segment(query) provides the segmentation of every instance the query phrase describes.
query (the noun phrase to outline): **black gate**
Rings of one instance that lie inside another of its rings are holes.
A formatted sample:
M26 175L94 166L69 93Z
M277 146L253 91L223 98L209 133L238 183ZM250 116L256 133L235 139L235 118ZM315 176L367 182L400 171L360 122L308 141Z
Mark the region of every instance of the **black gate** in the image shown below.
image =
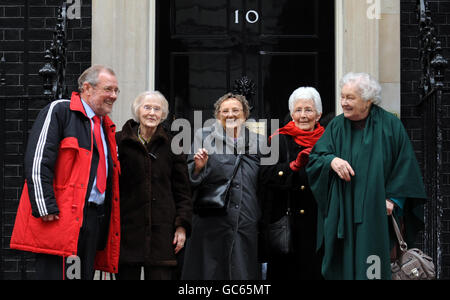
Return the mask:
M417 0L417 13L419 24L419 50L420 52L419 59L423 73L420 82L419 90L420 96L420 102L418 105L423 114L424 150L424 178L429 200L426 205L425 212L425 231L423 237L424 247L424 251L433 257L434 262L436 266L436 272L437 278L441 278L442 272L442 257L441 236L443 220L443 186L442 179L444 158L443 157L443 145L444 145L442 120L443 112L443 101L450 89L444 85L444 74L449 62L442 55L442 50L441 43L436 35L437 29L433 23L427 1L423 0Z

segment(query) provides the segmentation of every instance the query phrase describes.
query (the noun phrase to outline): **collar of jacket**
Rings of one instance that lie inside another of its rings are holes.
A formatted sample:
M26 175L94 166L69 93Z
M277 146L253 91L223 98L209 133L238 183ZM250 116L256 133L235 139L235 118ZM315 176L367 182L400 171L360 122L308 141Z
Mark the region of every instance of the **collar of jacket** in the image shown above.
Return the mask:
M131 140L141 143L138 137L137 131L139 126L139 123L138 123L132 119L129 119L124 125L122 129L122 139L125 140ZM169 140L168 136L163 127L162 124L159 124L154 134L151 138L150 144L157 140L161 138L164 142L168 142Z
M71 96L70 109L73 111L77 111L81 113L87 118L88 118L83 105L81 99L80 93L77 92L73 92ZM103 119L104 128L110 129L114 134L116 127L116 126L108 116L104 116Z

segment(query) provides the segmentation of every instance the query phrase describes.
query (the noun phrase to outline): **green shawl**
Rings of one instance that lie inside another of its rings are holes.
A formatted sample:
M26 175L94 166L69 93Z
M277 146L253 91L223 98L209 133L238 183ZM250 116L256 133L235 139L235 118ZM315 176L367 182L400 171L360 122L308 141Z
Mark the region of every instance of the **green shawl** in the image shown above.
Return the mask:
M306 170L312 191L318 204L318 224L317 249L324 247L324 255L321 274L327 279L368 279L368 268L374 266L370 257L378 256L380 264L378 269L381 279L390 279L390 250L395 240L386 212L386 198L406 198L404 210L404 219L406 230L406 240L409 246L414 242L417 232L423 228L423 205L426 194L417 160L408 136L400 120L392 114L374 104L366 121L366 126L362 134L362 140L353 141L352 122L340 115L330 122L324 134L312 150ZM349 183L341 180L331 167L331 163L335 156L348 161L356 174ZM352 158L352 149L357 149L357 156Z

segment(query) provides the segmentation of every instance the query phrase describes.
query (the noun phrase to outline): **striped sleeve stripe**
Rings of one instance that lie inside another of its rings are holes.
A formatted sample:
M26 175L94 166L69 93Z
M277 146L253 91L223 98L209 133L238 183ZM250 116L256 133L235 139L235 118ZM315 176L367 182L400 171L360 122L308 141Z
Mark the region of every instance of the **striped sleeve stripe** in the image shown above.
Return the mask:
M35 152L33 163L32 173L32 177L34 188L35 199L38 209L40 216L44 216L48 215L47 209L46 207L44 194L42 185L41 174L41 165L43 157L43 153L45 146L51 121L53 109L57 104L65 102L71 102L68 100L60 100L52 102L51 104L44 123L41 131L39 137Z

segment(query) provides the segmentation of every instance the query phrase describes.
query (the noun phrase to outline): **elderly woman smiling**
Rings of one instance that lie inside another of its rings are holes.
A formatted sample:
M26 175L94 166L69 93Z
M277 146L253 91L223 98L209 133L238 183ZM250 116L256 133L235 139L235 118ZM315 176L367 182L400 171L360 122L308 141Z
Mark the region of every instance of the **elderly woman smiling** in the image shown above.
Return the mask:
M118 279L140 279L141 266L144 266L145 279L175 279L174 273L177 262L177 255L184 246L186 236L190 233L192 210L190 188L185 155L175 155L171 150L171 137L160 124L168 116L168 103L164 96L157 90L140 94L132 104L132 111L134 118L126 122L121 131L116 134L121 170L120 183L121 205L121 225L122 235Z
M390 258L391 249L397 243L387 216L392 214L403 219L406 230L406 238L410 248L414 242L416 233L423 227L423 203L426 197L419 167L412 147L407 134L400 120L377 105L381 102L381 88L378 82L366 73L349 73L341 80L341 105L344 112L329 123L323 136L311 152L306 170L312 191L319 207L318 238L318 247L323 247L324 253L322 273L326 279L391 279ZM381 263L375 272L376 276L369 272L369 257L378 257Z
M228 93L216 100L215 106L215 122L212 126L203 128L196 132L193 148L195 154L191 154L188 159L189 174L194 194L194 212L192 234L187 244L186 248L182 279L195 280L254 280L259 278L259 267L257 259L258 241L258 223L261 213L257 196L258 174L260 159L259 154L253 154L248 149L252 147L253 140L247 138L250 134L244 124L250 113L248 102L244 96ZM222 187L225 191L229 185L229 202L226 214L216 215L203 212L196 206L196 200L204 199ZM205 148L195 149L202 141ZM204 142L211 137L214 143ZM236 176L229 182L233 176L233 172Z
M266 250L268 263L267 274L268 279L280 280L321 279L320 268L321 263L319 255L315 253L316 237L317 206L309 186L305 170L308 159L309 152L324 132L324 128L319 123L322 113L322 107L321 98L317 90L311 87L302 87L295 90L289 98L289 108L292 121L275 133L269 140L275 145L279 144L279 160L275 165L261 166L260 179L261 184L264 188L264 224L269 226L269 236L277 226L290 226L293 238L291 252L282 254L279 249L275 248L269 243ZM286 218L290 218L291 223L283 224ZM277 143L273 142L277 139Z

